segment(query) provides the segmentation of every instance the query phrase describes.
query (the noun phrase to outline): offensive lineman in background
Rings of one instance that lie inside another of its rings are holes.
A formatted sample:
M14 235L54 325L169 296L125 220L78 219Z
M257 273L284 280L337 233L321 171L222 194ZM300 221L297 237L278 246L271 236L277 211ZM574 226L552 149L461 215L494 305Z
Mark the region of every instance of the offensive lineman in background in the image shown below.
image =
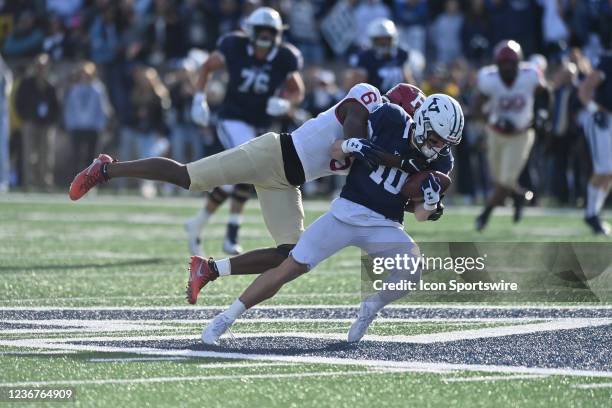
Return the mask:
M484 67L478 72L477 93L472 110L476 116L487 117L487 127L488 161L495 185L494 190L489 198L483 211L476 219L476 229L481 232L486 226L493 210L496 206L503 205L507 197L512 196L514 203L514 222L520 221L526 197L531 194L517 184L520 174L526 163L533 145L535 136L532 127L534 116L534 103L536 95L541 96L545 99L548 94L543 77L538 69L532 64L522 62L522 48L516 41L506 40L498 44L494 51L495 65Z
M290 44L281 42L282 32L284 28L279 13L272 8L262 7L255 10L245 21L246 36L243 32L233 32L224 36L219 40L217 49L202 66L196 86L197 92L194 96L192 111L193 121L203 126L208 126L210 114L206 99L205 90L210 74L225 68L229 75L225 98L219 112L216 129L220 141L225 149L230 149L249 141L268 128L273 117L285 115L293 104L299 104L304 96L304 85L300 73L303 64L300 52ZM244 206L251 194L252 185L247 184L237 184L232 186L217 186L209 195L204 207L196 216L188 220L185 225L188 236L190 252L194 255L201 255L200 234L210 217L231 194L230 214L223 246L224 252L233 255L241 253L242 249L238 242L238 234Z
M368 26L367 32L370 43L370 47L359 52L351 57L349 64L353 67L350 72L350 85L365 82L370 83L384 93L399 83L413 83L412 76L409 65L409 53L405 50L398 46L398 32L394 22L388 19L383 18L372 21Z
M590 179L587 190L587 203L585 215L585 221L592 229L595 234L610 235L610 226L600 219L600 214L612 185L612 52L608 52L602 55L596 67L579 86L579 98L587 108L589 114L584 124L585 135L588 141L593 165L593 174Z

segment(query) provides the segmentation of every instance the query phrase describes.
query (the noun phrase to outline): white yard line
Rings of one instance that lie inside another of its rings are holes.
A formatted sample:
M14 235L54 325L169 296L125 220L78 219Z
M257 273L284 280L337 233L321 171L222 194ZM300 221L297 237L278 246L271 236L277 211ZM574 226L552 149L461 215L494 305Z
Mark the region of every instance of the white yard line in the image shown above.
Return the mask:
M602 304L578 304L574 305L562 304L537 304L499 305L489 305L482 303L477 303L473 304L394 304L386 306L385 309L403 309L407 310L420 309L426 309L431 310L439 309L468 310L472 309L479 310L485 309L490 310L523 310L527 309L534 310L608 310L612 309L612 304L600 305ZM0 311L13 311L28 310L37 311L60 310L77 310L94 311L117 310L142 311L155 310L220 310L225 308L225 306L197 306L193 307L187 306L86 306L82 307L68 306L64 307L60 306L40 306L36 307L20 306L10 306L6 307L0 307ZM293 305L276 305L258 306L256 310L310 309L358 309L358 305L336 305L314 304L295 304Z
M486 382L490 381L511 380L535 379L539 379L548 377L547 375L535 374L528 375L517 375L495 376L483 376L461 377L450 377L441 379L445 382Z
M411 371L433 372L440 373L454 371L488 372L495 373L533 375L551 375L584 376L612 378L612 372L608 371L584 370L569 368L550 368L511 366L440 363L405 361L369 360L332 357L255 354L214 351L203 351L180 349L158 349L151 347L104 346L79 344L66 344L67 341L113 341L180 340L189 340L198 341L200 336L186 335L177 336L140 336L121 338L98 337L66 339L36 339L14 340L0 340L0 345L16 347L44 348L54 350L80 351L110 353L127 353L154 356L176 356L198 358L217 358L270 361L313 364L322 364L363 366L375 368L405 369ZM342 339L345 335L337 334L286 333L274 336L279 337L301 336L319 338L323 337ZM270 336L270 334L242 334L238 337L257 337Z
M127 353L145 355L168 356L182 356L194 358L209 358L247 360L288 362L294 363L344 365L377 368L405 369L409 371L444 373L456 371L483 372L510 374L580 376L604 378L612 378L612 371L582 370L570 368L548 368L517 366L507 366L467 364L460 364L436 362L396 361L368 359L356 359L332 357L304 356L294 356L267 354L253 354L213 351L202 351L179 349L159 349L143 347L121 347L99 346L76 344L49 343L39 340L14 340L12 341L0 341L0 345L39 348L106 353ZM190 336L193 341L200 337ZM184 336L173 336L172 338L183 338ZM0 384L0 386L11 386L4 384Z
M82 380L35 381L8 383L0 383L0 387L32 387L45 386L68 385L94 385L117 384L140 384L155 383L176 382L199 381L226 380L264 379L287 379L291 378L326 377L357 376L355 375L389 374L387 372L368 370L362 370L360 371L342 371L332 372L326 371L318 372L296 373L272 374L247 374L225 375L197 376L171 377L158 377L123 379Z
M612 388L612 382L607 382L609 383L602 383L582 384L578 384L572 385L572 388L583 389L591 389L608 388Z
M131 357L119 358L91 358L86 361L93 362L135 362L158 361L176 361L187 360L187 357L174 357L170 356L168 357L137 357L129 358Z

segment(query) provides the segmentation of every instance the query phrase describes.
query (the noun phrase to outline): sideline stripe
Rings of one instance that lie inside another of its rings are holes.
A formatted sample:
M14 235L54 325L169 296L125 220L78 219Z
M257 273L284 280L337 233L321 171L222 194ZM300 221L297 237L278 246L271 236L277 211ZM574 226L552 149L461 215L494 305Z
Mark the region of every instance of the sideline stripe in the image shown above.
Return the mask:
M572 388L585 389L590 389L607 388L611 388L612 386L612 382L608 382L610 383L603 383L583 384L577 384L572 386Z
M533 374L529 375L518 375L496 376L488 376L466 377L451 377L442 379L445 382L485 382L489 381L510 380L535 379L547 378L547 375Z

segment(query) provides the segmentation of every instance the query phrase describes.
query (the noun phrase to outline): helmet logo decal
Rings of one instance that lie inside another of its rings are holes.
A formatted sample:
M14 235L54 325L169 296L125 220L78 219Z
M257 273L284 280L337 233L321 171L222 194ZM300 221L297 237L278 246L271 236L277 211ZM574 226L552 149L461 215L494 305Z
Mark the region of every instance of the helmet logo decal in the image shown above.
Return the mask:
M432 101L428 107L428 111L430 111L438 113L440 112L440 110L438 106L438 98L434 97Z

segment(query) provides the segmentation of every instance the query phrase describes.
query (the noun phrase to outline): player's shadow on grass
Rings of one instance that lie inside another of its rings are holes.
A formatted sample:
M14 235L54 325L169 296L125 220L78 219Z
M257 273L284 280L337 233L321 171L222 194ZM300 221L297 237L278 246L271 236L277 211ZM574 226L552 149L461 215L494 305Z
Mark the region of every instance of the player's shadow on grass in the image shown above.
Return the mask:
M189 345L187 348L198 351L210 351L251 354L297 355L310 355L313 353L328 353L355 350L356 344L340 340L307 339L298 337L293 338L291 337L284 338L272 337L261 337L259 338L250 338L222 339L220 346L215 346L205 345L200 342Z
M170 263L175 261L169 259L159 258L155 258L133 260L128 260L116 262L102 263L67 264L51 265L19 266L0 266L0 273L7 272L19 272L24 270L31 271L29 270L38 271L60 271L93 268L99 269L104 268L104 269L122 267L148 265L162 263L166 262Z

